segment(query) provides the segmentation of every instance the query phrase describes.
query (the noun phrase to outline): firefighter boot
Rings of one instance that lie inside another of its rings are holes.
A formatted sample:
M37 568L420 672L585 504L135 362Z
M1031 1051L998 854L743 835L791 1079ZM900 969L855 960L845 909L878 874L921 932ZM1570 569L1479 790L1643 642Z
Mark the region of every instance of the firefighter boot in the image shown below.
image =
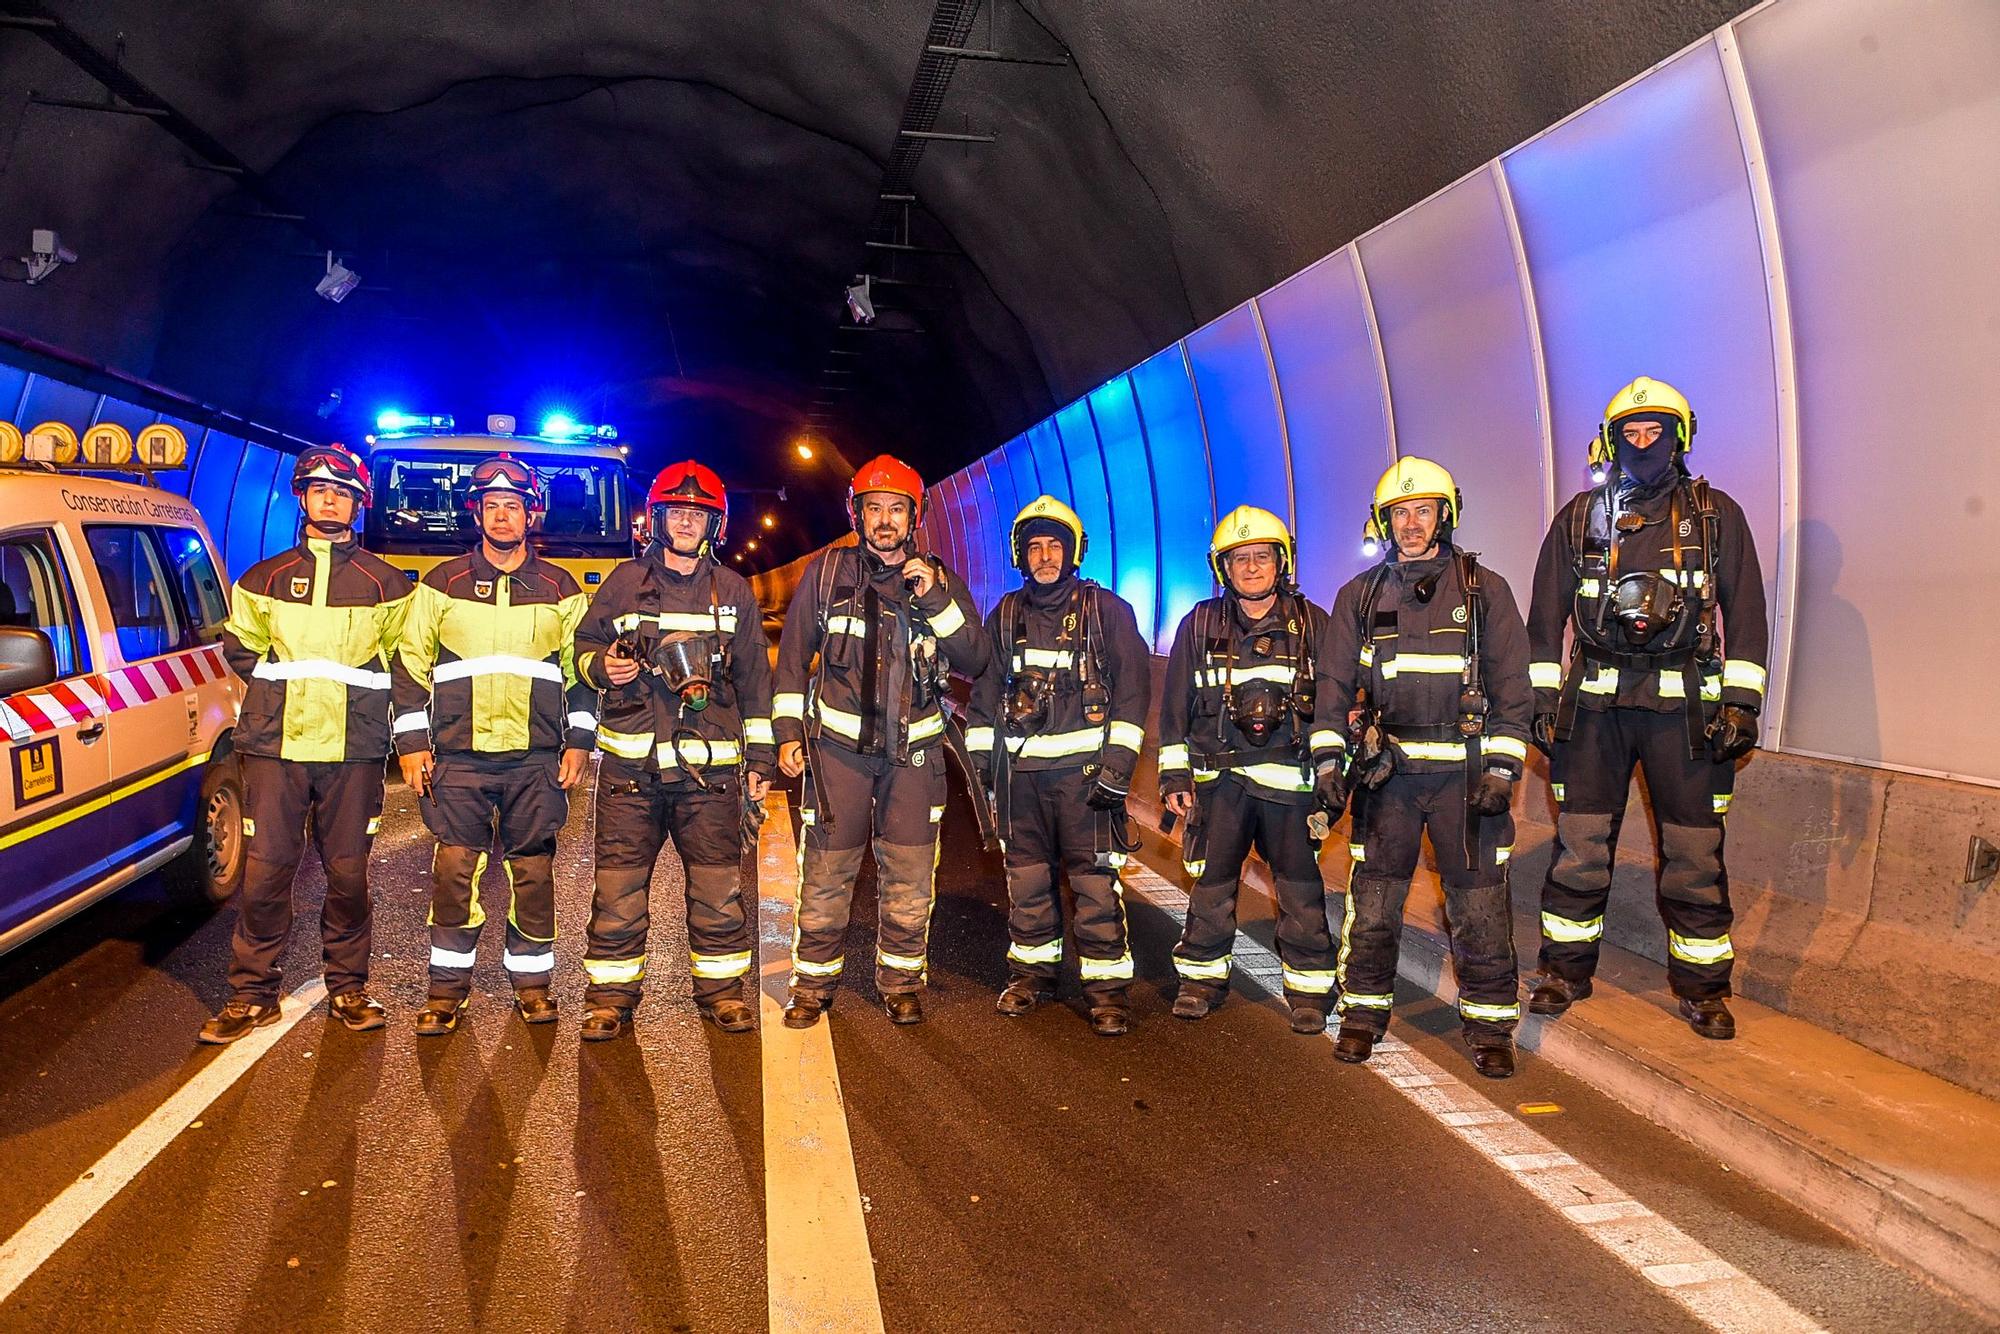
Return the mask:
M1722 997L1702 1000L1680 998L1678 1005L1679 1014L1699 1036L1714 1040L1732 1040L1736 1033L1735 1022Z
M1344 1024L1338 1032L1335 1044L1335 1054L1337 1059L1345 1063L1356 1064L1368 1061L1378 1037L1372 1030Z
M1053 991L1040 984L1039 980L1031 977L1017 976L1009 981L999 996L996 1005L997 1012L1010 1017L1019 1017L1029 1013L1042 1003L1053 998Z
M1538 971L1531 980L1531 988L1528 1008L1531 1013L1552 1016L1560 1016L1575 1002L1589 997L1594 989L1591 979L1569 980L1544 969Z
M1511 1041L1494 1038L1485 1038L1470 1047L1471 1061L1476 1072L1485 1078L1496 1079L1510 1078L1515 1072L1515 1054Z
M542 1024L555 1022L557 1015L557 1002L549 995L546 987L532 987L519 990L515 998L516 1011L524 1022L530 1024Z
M415 1021L415 1030L419 1037L437 1037L449 1035L455 1028L468 1003L466 998L434 997L427 1000L417 1013Z

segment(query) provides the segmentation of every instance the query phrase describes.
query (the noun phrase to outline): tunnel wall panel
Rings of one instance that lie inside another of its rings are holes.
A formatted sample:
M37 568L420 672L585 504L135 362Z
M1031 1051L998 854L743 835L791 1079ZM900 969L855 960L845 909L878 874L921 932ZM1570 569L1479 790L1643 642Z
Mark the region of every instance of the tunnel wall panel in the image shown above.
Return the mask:
M42 375L33 375L15 422L25 431L43 422L58 421L69 424L80 434L97 419L100 395L90 390Z
M975 462L966 472L973 504L972 519L973 558L980 571L975 605L983 609L997 599L1005 586L1007 569L1001 550L1005 521L1001 518L987 463L983 460Z
M985 458L987 482L992 492L997 523L987 535L1000 563L1000 591L1013 586L1017 576L1013 570L1009 539L1012 516L1036 497L1034 492L1022 497L1017 490L1015 476L1007 459L997 452ZM987 602L981 602L982 612L991 605Z
M2000 649L1991 591L2000 575L2000 459L1986 430L1966 428L1992 398L2000 356L2000 272L1993 250L2000 228L2000 94L1990 73L2000 52L2000 12L1987 0L1931 0L1886 23L1883 5L1822 0L1773 6L1742 19L1736 30L1770 174L1798 357L1800 517L1796 630L1786 744L1812 754L1893 764L1953 776L2000 780L2000 688L1991 669Z
M1360 551L1361 532L1374 482L1393 458L1379 356L1365 310L1352 247L1333 253L1258 299L1288 426L1295 500L1299 515L1298 552L1301 586L1311 597L1327 606L1340 586L1368 563Z
M261 445L251 443L246 445L230 500L225 557L233 577L241 574L262 557L266 538L266 520L280 456L277 452Z
M1004 448L1007 465L1014 479L1016 493L1020 498L1021 505L1025 505L1046 491L1041 482L1030 444L1025 436L1019 436L1010 441Z
M1080 399L1058 412L1055 419L1063 446L1072 488L1071 508L1078 514L1087 533L1096 534L1081 566L1083 575L1108 586L1115 585L1115 541L1108 495L1108 480L1095 425L1087 400Z
M1244 503L1266 509L1293 524L1289 461L1273 391L1270 362L1266 356L1253 307L1247 302L1193 333L1185 341L1187 359L1193 375L1208 445L1217 518Z
M241 556L229 548L229 520L232 493L245 460L246 442L238 437L210 429L204 436L200 455L195 459L188 497L205 519L232 581L249 568L260 557L246 553Z
M1160 567L1154 477L1129 377L1120 375L1091 393L1087 399L1102 451L1113 523L1111 533L1091 536L1091 542L1114 542L1115 592L1133 606L1138 624L1150 634L1158 613Z
M1025 437L1031 450L1042 493L1051 495L1067 504L1072 502L1072 487L1061 441L1053 416L1031 428Z
M1197 601L1210 595L1214 587L1206 552L1216 519L1202 419L1182 348L1178 343L1135 367L1130 374L1158 489L1162 597L1153 637L1157 652L1167 653L1180 620Z
M1531 582L1545 508L1538 381L1521 287L1501 197L1491 174L1477 172L1360 239L1359 252L1375 308L1386 364L1399 455L1429 458L1449 467L1467 500L1460 540L1524 593Z
M1743 505L1759 547L1769 606L1777 606L1780 521L1777 380L1757 218L1722 61L1715 44L1705 43L1666 63L1648 77L1504 157L1507 180L1534 282L1553 418L1556 502L1588 486L1587 446L1613 393L1640 372L1674 383L1694 403L1699 431L1688 463Z

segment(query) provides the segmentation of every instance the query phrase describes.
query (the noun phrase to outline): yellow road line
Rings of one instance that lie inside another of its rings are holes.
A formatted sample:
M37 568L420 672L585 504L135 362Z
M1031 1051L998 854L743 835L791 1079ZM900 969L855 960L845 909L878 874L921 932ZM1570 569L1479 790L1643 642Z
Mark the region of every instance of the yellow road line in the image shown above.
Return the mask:
M796 846L783 794L774 790L766 800L770 813L761 832L758 849L761 1024L768 1313L772 1334L811 1330L881 1334L883 1323L828 1019L803 1032L782 1025L788 960L797 876Z

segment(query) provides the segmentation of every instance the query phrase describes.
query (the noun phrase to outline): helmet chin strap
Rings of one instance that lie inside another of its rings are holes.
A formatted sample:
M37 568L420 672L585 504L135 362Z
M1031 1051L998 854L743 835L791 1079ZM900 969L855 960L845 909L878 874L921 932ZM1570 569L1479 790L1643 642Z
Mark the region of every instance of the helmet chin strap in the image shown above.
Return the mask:
M351 524L336 521L316 519L308 517L306 521L307 527L316 535L325 539L334 539L344 532L351 531Z
M511 552L519 548L524 542L525 538L518 538L510 540L502 540L493 537L482 530L482 537L484 542L496 550L503 552Z

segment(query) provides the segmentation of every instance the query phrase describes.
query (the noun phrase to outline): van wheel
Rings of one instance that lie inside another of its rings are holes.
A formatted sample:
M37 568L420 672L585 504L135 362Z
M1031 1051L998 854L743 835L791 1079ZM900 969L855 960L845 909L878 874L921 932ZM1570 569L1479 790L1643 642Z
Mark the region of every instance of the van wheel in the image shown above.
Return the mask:
M199 894L212 903L224 903L237 892L243 879L247 850L243 827L245 801L240 766L232 753L206 766L199 794L194 844L167 868L167 875L177 888Z

